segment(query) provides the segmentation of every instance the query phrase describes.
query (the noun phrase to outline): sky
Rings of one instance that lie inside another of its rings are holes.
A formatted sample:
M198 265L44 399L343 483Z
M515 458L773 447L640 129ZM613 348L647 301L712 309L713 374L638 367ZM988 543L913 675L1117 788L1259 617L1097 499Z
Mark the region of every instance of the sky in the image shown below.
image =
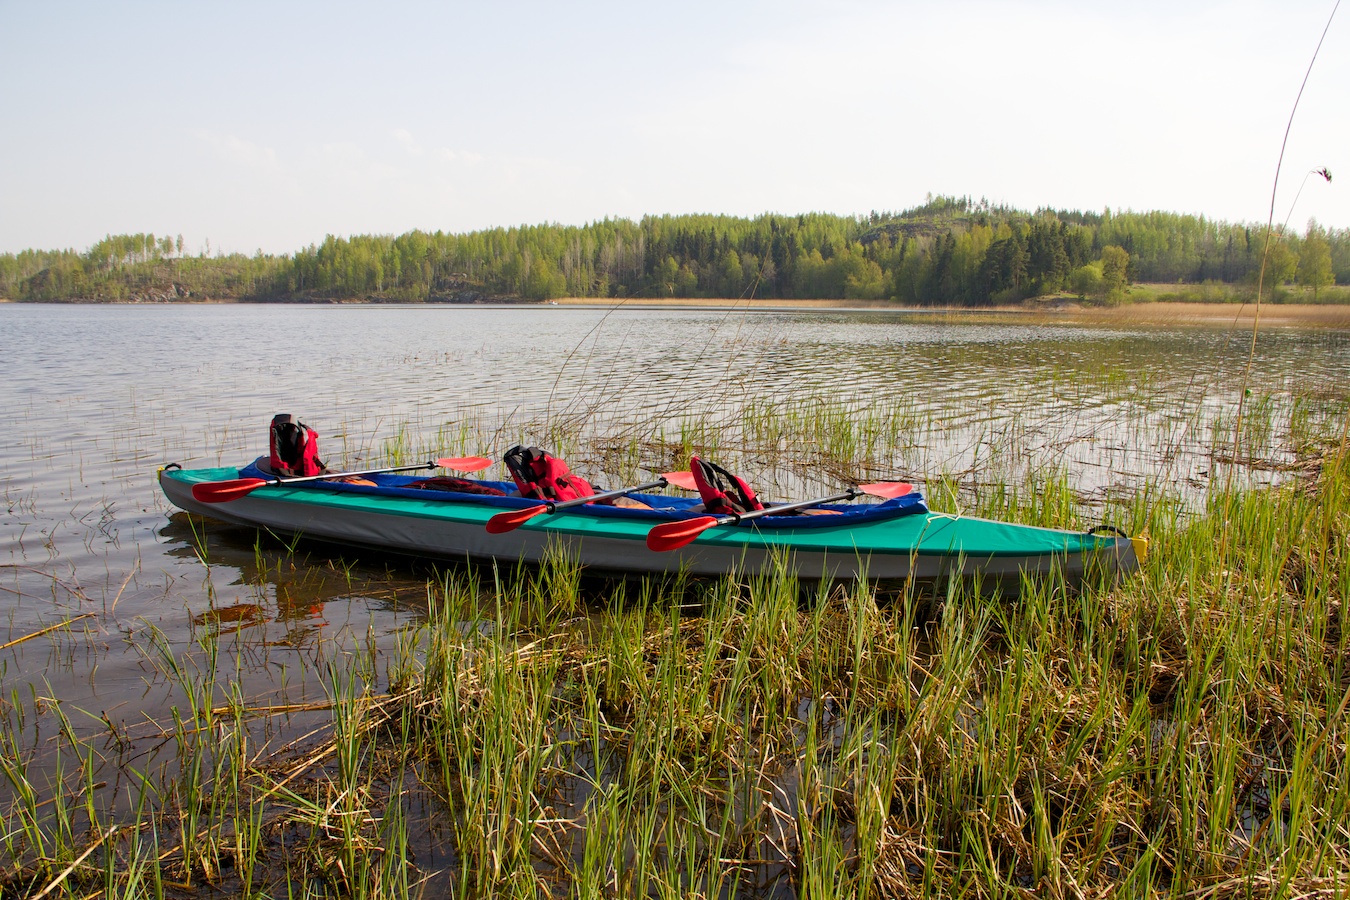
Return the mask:
M1337 0L1134 0L927 0L604 2L358 2L295 0L188 2L0 0L0 250L86 248L110 233L182 234L188 251L290 253L334 235L445 231L686 213L863 215L921 205L929 193L972 197L1021 209L1164 210L1238 222L1283 222L1302 233L1311 218L1327 227L1350 228L1350 6L1333 14ZM1333 181L1309 174L1326 166Z

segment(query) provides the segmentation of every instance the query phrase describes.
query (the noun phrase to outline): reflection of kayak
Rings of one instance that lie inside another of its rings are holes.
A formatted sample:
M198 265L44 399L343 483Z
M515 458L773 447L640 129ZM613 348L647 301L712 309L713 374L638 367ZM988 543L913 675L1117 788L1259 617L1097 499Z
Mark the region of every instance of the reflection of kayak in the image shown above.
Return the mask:
M684 571L695 576L770 570L780 558L801 578L913 579L931 583L958 575L1014 583L1022 576L1059 572L1076 584L1090 570L1119 575L1139 568L1134 546L1129 538L1033 527L930 512L916 491L881 503L821 506L832 515L768 515L743 524L712 527L687 545L666 553L649 550L644 540L654 526L698 515L698 499L656 494L634 494L649 510L590 504L535 517L507 533L489 534L484 525L494 514L539 504L525 498L419 490L407 486L417 479L388 473L369 476L375 485L321 482L261 486L230 502L208 503L193 499L192 485L268 475L253 467L162 470L159 481L168 499L179 508L223 521L355 547L424 557L536 563L560 551L594 570L633 573ZM515 485L482 482L509 492Z

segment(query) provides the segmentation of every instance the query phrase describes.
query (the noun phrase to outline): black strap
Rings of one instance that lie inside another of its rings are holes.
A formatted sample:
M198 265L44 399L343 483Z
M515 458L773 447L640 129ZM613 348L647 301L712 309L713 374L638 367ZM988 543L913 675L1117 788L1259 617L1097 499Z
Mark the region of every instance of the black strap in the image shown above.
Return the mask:
M696 461L702 469L703 479L729 497L728 501L738 507L735 512L746 512L752 509L753 505L741 486L741 482L727 470L719 465L700 458Z
M512 475L523 496L533 496L538 499L556 499L556 494L551 485L541 484L534 468L534 463L548 458L546 451L536 447L526 447L516 445L506 451L503 456L503 461Z
M1127 538L1128 536L1123 530L1115 526L1107 524L1103 524L1092 527L1086 533L1090 535L1105 534L1112 534L1122 538Z

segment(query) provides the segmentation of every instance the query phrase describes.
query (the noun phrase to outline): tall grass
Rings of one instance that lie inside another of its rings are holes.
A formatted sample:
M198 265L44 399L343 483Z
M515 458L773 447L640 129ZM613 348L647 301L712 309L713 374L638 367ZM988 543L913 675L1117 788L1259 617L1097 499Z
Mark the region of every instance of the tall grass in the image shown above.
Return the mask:
M987 426L978 471L955 470L924 485L934 507L1073 529L1105 517L1152 538L1153 553L1140 576L1074 591L1053 579L1027 583L1015 601L954 582L941 594L878 592L866 583L800 585L786 566L755 579L598 581L561 553L536 570L464 566L430 576L425 615L389 649L373 634L355 647L330 646L299 660L324 695L292 709L301 740L278 747L258 721L275 713L246 698L241 646L223 629L202 628L191 646L174 646L153 626L141 629L146 675L170 693L158 730L117 755L73 724L85 715L41 690L9 692L0 711L0 773L10 801L0 812L0 888L6 896L154 896L200 890L249 897L312 896L711 896L1156 896L1301 895L1342 891L1350 875L1350 774L1346 768L1350 562L1350 467L1336 443L1345 409L1334 397L1251 403L1245 445L1272 459L1293 444L1297 461L1271 486L1217 488L1195 503L1162 477L1117 500L1078 491L1062 459L1050 465L1023 447L1034 435ZM863 474L943 426L903 402L855 420L843 400L744 409L743 433L766 445L760 463L787 483ZM669 467L662 454L708 449L735 454L734 440L691 425L671 440L631 440L593 451L624 466ZM408 432L383 450L416 460L430 453ZM1213 420L1197 411L1168 435L1208 433ZM433 867L419 852L434 831L450 846ZM84 636L56 633L43 637L66 650ZM1215 445L1212 464L1233 465L1230 451ZM32 764L53 745L55 764Z

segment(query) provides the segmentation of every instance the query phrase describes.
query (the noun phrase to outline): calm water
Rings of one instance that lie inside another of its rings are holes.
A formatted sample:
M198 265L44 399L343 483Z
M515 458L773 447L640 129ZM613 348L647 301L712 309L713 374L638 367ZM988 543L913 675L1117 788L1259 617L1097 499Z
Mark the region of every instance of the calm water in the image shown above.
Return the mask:
M192 521L166 504L155 483L157 466L239 464L265 451L267 423L275 412L293 412L317 429L329 465L376 466L399 452L418 462L428 455L500 452L520 440L564 448L578 471L609 483L666 466L682 436L700 432L779 500L848 476L932 478L946 473L964 487L1051 467L1061 470L1088 503L1131 494L1147 479L1202 496L1243 383L1250 333L1219 328L1124 330L885 313L594 309L562 307L456 308L233 306L183 307L0 305L0 394L7 414L0 430L0 480L6 501L0 543L0 645L89 612L53 633L0 650L0 698L31 707L34 696L62 701L78 729L121 728L132 754L154 735L174 692L154 663L157 641L184 658L199 659L194 636L213 631L229 636L227 669L241 668L258 702L301 701L322 692L300 675L301 663L369 643L387 649L426 604L426 573L380 560L353 560L305 547L297 557L246 531ZM1260 335L1250 385L1256 477L1277 477L1304 438L1332 420L1350 371L1350 334L1284 330ZM812 424L831 419L878 422L861 441ZM45 744L31 717L23 733L39 752Z

